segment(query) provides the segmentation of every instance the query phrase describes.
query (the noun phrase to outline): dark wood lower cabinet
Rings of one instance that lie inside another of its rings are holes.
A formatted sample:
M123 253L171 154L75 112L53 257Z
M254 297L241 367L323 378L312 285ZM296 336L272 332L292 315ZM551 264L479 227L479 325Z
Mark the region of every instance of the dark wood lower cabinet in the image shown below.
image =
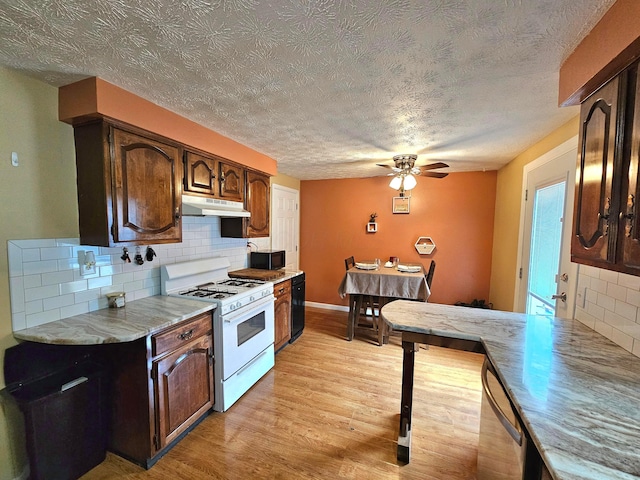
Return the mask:
M207 313L185 321L159 333L133 342L108 346L108 362L112 370L110 431L109 436L109 450L147 468L153 465L162 454L202 419L213 406L214 397L212 315Z
M275 298L274 311L274 350L278 350L287 344L291 337L291 280L287 280L282 282L274 284L274 294Z

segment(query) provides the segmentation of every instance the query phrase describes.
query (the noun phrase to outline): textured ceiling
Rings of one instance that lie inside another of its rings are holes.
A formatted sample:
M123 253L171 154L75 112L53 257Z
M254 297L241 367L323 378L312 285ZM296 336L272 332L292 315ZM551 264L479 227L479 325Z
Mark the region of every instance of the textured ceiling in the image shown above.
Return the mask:
M58 87L91 76L97 76L277 159L279 171L301 179L364 177L387 174L376 162L393 163L390 158L397 153L418 153L418 165L441 159L451 165L450 171L497 169L578 113L577 107L557 108L559 66L615 0L220 0L1 0L0 5L0 62Z

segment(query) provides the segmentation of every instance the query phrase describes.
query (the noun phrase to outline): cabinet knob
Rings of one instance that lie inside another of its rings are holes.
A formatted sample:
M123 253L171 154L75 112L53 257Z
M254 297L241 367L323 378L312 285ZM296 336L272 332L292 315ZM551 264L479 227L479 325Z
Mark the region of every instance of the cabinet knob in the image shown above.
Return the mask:
M625 237L631 237L633 229L633 220L635 216L635 198L633 194L629 194L627 202L627 209L626 213L620 212L620 220L625 220Z
M193 335L194 330L192 329L178 335L178 339L182 340L186 340L190 339Z

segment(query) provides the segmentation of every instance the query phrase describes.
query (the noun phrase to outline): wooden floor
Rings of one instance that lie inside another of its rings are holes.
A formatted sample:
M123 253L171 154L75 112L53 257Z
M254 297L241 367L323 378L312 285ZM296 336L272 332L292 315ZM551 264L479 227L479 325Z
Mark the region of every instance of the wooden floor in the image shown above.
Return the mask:
M105 461L85 475L83 479L305 479L431 479L450 480L475 478L481 387L479 375L482 355L422 346L416 356L413 410L412 455L409 465L399 465L396 459L402 368L402 350L399 336L392 335L388 345L380 347L364 331L351 342L345 341L347 313L307 307L306 327L302 336L277 354L275 367L225 413L212 413L148 471L109 453Z

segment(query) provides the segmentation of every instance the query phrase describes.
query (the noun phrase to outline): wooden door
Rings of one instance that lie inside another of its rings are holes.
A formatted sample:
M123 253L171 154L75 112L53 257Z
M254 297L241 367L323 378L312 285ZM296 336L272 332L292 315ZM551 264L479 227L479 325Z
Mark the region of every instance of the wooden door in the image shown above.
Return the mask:
M218 193L217 184L217 161L212 158L207 157L191 152L185 152L185 157L184 161L185 167L185 179L184 186L186 191L190 192L201 193L216 196Z
M274 285L274 293L276 298L274 306L274 348L276 351L285 345L291 339L291 281L288 280Z
M181 220L180 216L182 171L178 148L125 131L112 127L111 134L111 150L113 177L112 193L113 197L113 222L112 231L114 242L138 242L161 243L180 242L182 237Z
M251 213L251 217L245 220L247 227L245 232L247 237L265 237L269 236L269 220L270 198L270 181L269 176L255 172L247 171L247 192L246 207Z
M222 162L219 162L219 196L227 200L238 201L242 202L244 199L244 171L242 167Z
M614 175L615 163L619 154L616 142L618 123L618 109L620 90L623 85L623 77L616 77L583 103L580 116L579 155L576 177L576 191L572 243L572 261L597 265L615 262L617 225L616 213L619 206L619 201L614 190Z
M208 334L175 351L167 356L153 362L152 375L155 381L155 394L157 402L157 448L161 449L172 441L178 436L203 414L212 407L214 402L213 380L213 359L212 336Z

